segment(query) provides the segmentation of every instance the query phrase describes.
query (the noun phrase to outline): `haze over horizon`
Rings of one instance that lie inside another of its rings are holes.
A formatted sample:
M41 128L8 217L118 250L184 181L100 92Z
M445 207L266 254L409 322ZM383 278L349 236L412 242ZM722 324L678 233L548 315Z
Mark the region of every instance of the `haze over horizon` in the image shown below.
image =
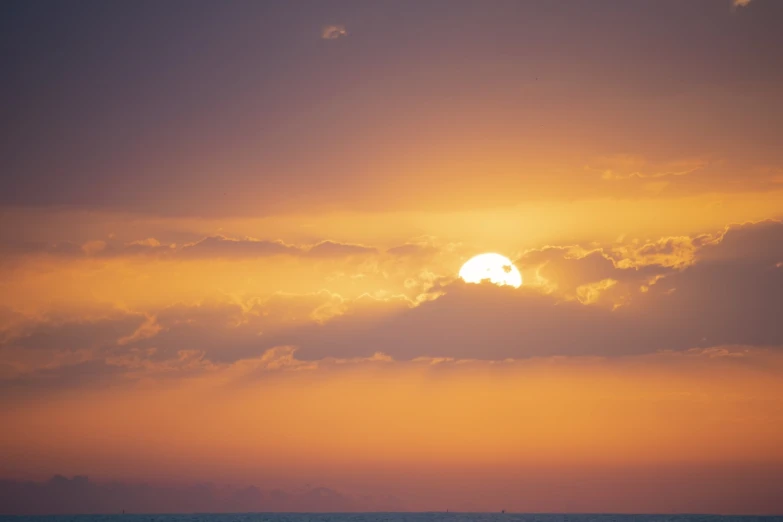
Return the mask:
M0 427L0 514L169 510L361 510L783 514L783 2L775 0L460 0L188 1L8 0L0 8ZM477 265L510 284L473 283L458 276L467 261L484 252L500 266Z

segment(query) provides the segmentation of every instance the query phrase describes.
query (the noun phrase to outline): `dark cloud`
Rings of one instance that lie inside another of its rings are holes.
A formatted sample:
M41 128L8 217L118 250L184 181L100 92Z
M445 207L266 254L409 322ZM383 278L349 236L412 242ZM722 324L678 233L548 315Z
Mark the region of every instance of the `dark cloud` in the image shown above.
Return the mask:
M203 239L193 244L184 246L179 254L184 257L261 257L288 254L297 254L301 252L297 248L277 241L262 241L231 239L220 236L211 236Z
M306 487L299 491L262 490L254 486L240 487L219 487L210 483L185 486L156 486L144 484L94 483L84 476L66 477L57 475L45 482L24 482L9 480L0 480L0 514L29 515L78 513L82 514L131 513L236 513L259 512L339 512L377 510L399 510L403 507L399 500L390 496L372 497L368 496L352 497L325 487ZM236 519L235 515L226 515L226 519Z
M567 293L575 291L579 286L604 280L611 279L619 282L640 285L658 276L673 273L673 269L657 264L653 264L642 266L621 266L609 255L599 250L581 254L572 253L570 248L548 247L541 250L535 250L526 253L514 263L524 272L529 269L535 270L535 276L542 278L546 281L557 285L558 289L563 290Z
M218 304L194 307L181 306L168 308L157 314L157 321L161 328L157 335L127 344L124 348L141 350L156 349L155 356L164 360L173 357L181 350L196 350L204 353L206 358L217 363L230 363L241 359L254 357L279 344L276 340L286 339L289 333L308 329L332 310L338 315L351 309L351 317L365 325L377 324L392 315L407 309L409 304L405 299L378 300L367 297L351 302L343 302L341 298L327 292L308 295L278 295L257 304L247 311L236 305Z
M114 244L96 240L83 244L67 241L49 243L28 241L0 243L0 254L7 256L39 255L43 254L61 257L91 257L106 258L128 256L161 256L175 252L169 245L161 245L154 240L132 243L125 245Z
M369 357L380 351L398 360L425 356L491 360L560 355L585 356L617 356L728 345L783 346L783 263L777 262L783 222L768 222L729 228L721 239L701 246L695 263L680 269L655 265L622 268L600 251L577 257L565 249L552 248L525 254L519 263L537 267L544 278L551 278L558 289L524 286L520 289L455 282L434 285L425 301L415 307L405 299L374 299L367 296L350 302L328 292L297 296L281 294L243 306L215 302L194 306L177 305L152 312L154 326L146 316L136 315L80 323L42 324L3 344L7 348L90 349L95 359L113 358L113 364L136 368L140 359L178 369L194 367L182 354L196 354L206 362L224 364L258 356L274 346L296 346L298 359Z
M353 255L376 253L376 249L360 245L343 243L326 240L307 248L299 247L286 244L281 241L262 241L246 239L231 239L219 236L205 238L195 243L182 248L178 255L185 257L214 257L237 258L263 257L277 255L286 255L320 257L345 257Z
M717 261L750 262L760 264L775 264L783 262L783 223L772 219L757 223L748 223L728 227L720 240L698 251L695 258L699 261Z
M586 306L576 301L524 288L517 290L489 285L471 285L455 282L440 290L445 294L369 327L349 312L324 325L304 327L273 338L269 345L286 344L300 346L299 356L305 358L369 356L379 350L401 360L424 355L466 358L496 359L553 355L627 355L667 349L680 350L696 347L741 344L760 346L783 345L783 328L779 325L783 312L783 264L773 263L783 224L775 222L731 228L724 237L727 241L703 246L701 261L680 271L666 270L663 278L643 290L640 285L619 308L593 305ZM639 269L619 269L601 255L593 254L577 259L560 259L569 270L554 270L555 275L573 286L607 279L620 280L638 278ZM653 268L645 275L654 276L661 268Z
M0 254L7 256L41 254L56 256L110 258L140 256L179 258L186 259L219 258L236 259L257 258L281 255L304 256L317 258L344 257L377 253L378 249L362 245L325 240L308 247L290 245L278 240L237 239L220 236L210 236L178 248L173 245L163 245L152 238L127 244L113 244L102 241L93 241L81 244L70 242L45 243L41 242L19 242L0 244Z
M130 313L114 312L111 317L106 317L93 320L79 321L68 320L64 321L43 321L19 333L11 342L15 346L27 349L50 350L68 350L89 349L114 343L119 339L130 335L141 326L145 319L143 315Z
M316 257L337 257L377 253L376 248L367 247L362 245L341 243L330 241L323 241L313 246L307 251L308 255Z

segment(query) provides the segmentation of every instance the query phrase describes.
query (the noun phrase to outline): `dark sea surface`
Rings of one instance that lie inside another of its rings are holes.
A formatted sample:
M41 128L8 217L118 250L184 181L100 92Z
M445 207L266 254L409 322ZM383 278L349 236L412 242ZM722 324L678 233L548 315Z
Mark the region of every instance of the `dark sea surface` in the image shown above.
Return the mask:
M237 514L168 514L82 515L30 516L0 516L0 521L27 522L774 522L783 522L783 516L728 516L706 515L623 515L601 514L517 514L485 513L439 513L259 513Z

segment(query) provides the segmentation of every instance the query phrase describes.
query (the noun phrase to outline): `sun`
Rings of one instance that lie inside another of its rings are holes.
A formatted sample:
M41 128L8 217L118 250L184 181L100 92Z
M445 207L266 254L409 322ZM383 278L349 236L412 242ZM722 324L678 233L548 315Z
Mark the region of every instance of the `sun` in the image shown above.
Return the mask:
M467 283L479 283L486 280L498 285L508 285L518 288L522 283L522 277L519 271L509 259L502 255L494 253L484 253L476 256L467 261L461 268L458 275Z

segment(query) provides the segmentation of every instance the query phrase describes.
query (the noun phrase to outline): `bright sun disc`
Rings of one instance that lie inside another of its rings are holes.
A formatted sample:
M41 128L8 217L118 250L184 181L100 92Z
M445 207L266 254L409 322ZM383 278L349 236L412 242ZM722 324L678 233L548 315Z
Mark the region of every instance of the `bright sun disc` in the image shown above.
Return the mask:
M519 271L507 257L494 253L484 253L476 256L467 261L462 267L459 272L459 276L467 283L479 283L486 280L498 285L508 285L518 288L522 283L522 277Z

